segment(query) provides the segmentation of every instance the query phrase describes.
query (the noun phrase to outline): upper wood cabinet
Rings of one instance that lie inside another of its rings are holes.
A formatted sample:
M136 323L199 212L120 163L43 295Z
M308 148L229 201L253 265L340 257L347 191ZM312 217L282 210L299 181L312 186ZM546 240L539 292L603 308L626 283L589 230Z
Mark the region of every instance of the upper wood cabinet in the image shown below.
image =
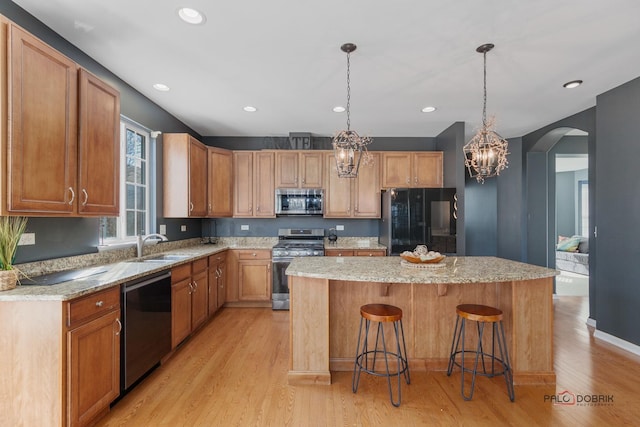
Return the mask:
M213 147L207 147L208 155L208 192L207 217L230 217L233 213L233 155L231 151Z
M396 187L405 188L423 188L430 187L439 188L443 186L443 152L427 152L383 152L382 165L382 188L392 188Z
M275 152L275 188L322 188L323 184L323 163L324 153L319 151L314 152L306 151L283 150Z
M163 167L164 217L205 217L207 213L207 158L208 154L206 146L188 134L164 134L163 139Z
M325 154L326 176L325 181L324 218L380 218L381 214L380 169L380 153L370 152L370 164L360 164L358 178L338 178L336 165L333 159L333 154Z
M259 217L270 218L275 217L275 195L274 178L275 156L274 152L262 151L233 151L234 187L233 198L234 202L233 217Z
M85 70L81 69L79 75L79 186L79 215L92 215L119 216L119 193L120 137L119 133L120 125L120 97L119 92Z
M119 93L37 38L10 22L0 20L1 70L0 108L2 157L0 181L4 182L0 190L0 214L12 214L40 216L103 216L119 215L119 124L120 102Z

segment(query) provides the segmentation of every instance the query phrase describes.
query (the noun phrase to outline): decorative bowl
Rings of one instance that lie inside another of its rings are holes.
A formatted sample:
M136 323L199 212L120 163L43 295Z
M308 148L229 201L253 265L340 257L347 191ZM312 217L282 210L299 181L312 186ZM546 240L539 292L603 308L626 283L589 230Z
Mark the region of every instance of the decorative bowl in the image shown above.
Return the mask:
M445 256L442 255L436 258L424 260L422 260L418 257L406 255L400 255L402 259L403 259L408 262L416 264L433 264L438 263L445 259Z

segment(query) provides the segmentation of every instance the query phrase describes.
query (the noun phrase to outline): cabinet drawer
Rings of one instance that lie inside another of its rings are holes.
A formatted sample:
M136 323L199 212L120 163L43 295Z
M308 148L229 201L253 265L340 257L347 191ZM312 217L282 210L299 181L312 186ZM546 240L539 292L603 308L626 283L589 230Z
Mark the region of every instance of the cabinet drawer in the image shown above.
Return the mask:
M238 259L242 260L255 259L271 259L271 251L267 250L237 250Z
M67 326L71 328L75 327L90 319L100 316L111 311L119 308L120 300L120 287L113 287L113 288L73 300L68 302L67 318Z
M354 254L356 255L354 256L385 256L385 251L383 250L356 250Z
M209 256L209 266L226 261L226 257L227 253L226 251L218 253Z
M206 270L208 266L208 258L205 257L194 261L192 263L192 273L196 273L201 272Z
M172 284L175 284L183 280L190 278L191 274L191 262L186 264L180 265L172 268L171 273L172 274L171 281Z
M325 256L337 257L346 256L354 256L354 251L352 250L329 249L325 249Z

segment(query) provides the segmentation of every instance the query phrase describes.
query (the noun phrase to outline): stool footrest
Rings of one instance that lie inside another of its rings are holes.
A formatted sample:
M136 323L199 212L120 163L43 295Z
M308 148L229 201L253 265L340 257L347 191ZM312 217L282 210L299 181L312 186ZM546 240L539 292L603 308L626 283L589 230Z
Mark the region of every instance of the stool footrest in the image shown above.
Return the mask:
M362 371L372 375L385 377L390 376L398 376L404 374L408 369L408 363L405 358L393 352L386 352L382 350L370 350L359 354L356 358L355 362L356 366L362 370ZM380 357L384 358L385 352L387 357L392 358L388 360L390 363L397 362L399 359L402 368L398 371L397 366L393 370L389 367L389 374L385 371L378 371L374 370L374 366L370 369L367 367L370 361L373 366L375 358ZM368 359L368 355L374 356Z

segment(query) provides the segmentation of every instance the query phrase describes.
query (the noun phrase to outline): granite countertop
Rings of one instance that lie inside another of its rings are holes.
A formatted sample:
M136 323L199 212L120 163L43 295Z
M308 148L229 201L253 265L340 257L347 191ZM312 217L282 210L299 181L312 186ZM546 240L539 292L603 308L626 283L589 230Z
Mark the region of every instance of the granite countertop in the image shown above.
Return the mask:
M286 275L335 280L375 282L398 283L425 283L429 284L468 283L479 283L526 280L552 277L560 273L557 270L494 257L446 257L441 266L435 266L427 268L412 268L401 265L402 258L395 256L389 257L310 257L294 258L286 271Z
M156 257L160 254L177 255L187 255L187 258L162 262L141 262L136 258L129 258L118 262L108 263L98 263L84 268L97 266L104 267L105 272L81 279L68 281L54 285L41 286L33 285L19 285L14 289L0 292L0 301L51 300L65 301L102 290L164 270L229 249L261 249L270 250L278 239L270 238L235 238L221 241L217 244L198 244L161 252L146 249L144 250L152 253L142 258L143 259ZM59 263L67 268L79 266L70 265L68 260L60 259Z

